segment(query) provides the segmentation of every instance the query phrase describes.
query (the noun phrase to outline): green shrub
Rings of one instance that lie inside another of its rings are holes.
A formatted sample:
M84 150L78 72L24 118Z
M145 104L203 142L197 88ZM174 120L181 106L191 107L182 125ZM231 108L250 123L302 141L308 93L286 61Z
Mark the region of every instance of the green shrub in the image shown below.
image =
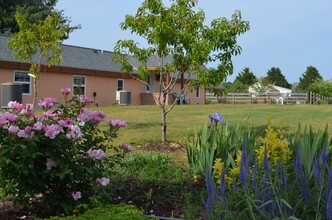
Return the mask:
M46 98L39 101L39 105L43 111L35 115L32 105L27 105L25 109L19 102L9 102L10 111L0 114L0 185L4 195L12 199L15 205L23 203L27 207L31 199L36 198L51 214L70 213L77 205L90 202L90 197L94 195L95 190L109 184L108 169L118 163L128 149L112 147L109 143L115 137L118 129L125 126L124 121L114 119L107 121L109 127L108 131L102 131L97 128L98 124L104 121L106 115L99 111L91 111L86 108L87 103L92 101L86 97L75 97L67 101L65 105L57 104L53 98ZM116 150L112 157L106 155L106 151ZM70 89L66 89L63 93L66 100Z
M123 166L125 171L127 175L137 176L142 182L158 184L165 182L166 180L176 182L185 180L186 176L184 170L180 168L173 164L169 156L165 154L153 154L150 153L146 154L136 154L128 155L123 162Z
M71 219L80 220L106 220L110 219L115 220L124 220L128 219L133 220L144 220L149 218L143 216L143 211L139 209L132 205L119 204L117 205L110 205L98 207L87 211L81 215L77 216L59 217L53 217L49 219L54 220L73 220Z

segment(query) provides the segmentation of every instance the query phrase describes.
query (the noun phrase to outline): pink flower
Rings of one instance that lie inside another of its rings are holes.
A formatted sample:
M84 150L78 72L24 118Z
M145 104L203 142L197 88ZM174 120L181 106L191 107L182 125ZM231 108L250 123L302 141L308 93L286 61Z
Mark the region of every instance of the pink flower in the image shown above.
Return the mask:
M33 108L33 104L28 104L30 103L26 104L26 110L29 111L33 111L34 107Z
M17 133L18 137L28 139L26 138L30 138L34 136L34 132L30 132L32 131L32 128L29 126L28 126L23 130L19 130Z
M87 155L88 153L89 157L94 158L98 160L102 159L102 157L104 157L106 155L104 151L101 149L96 150L91 148L87 151Z
M4 114L8 121L12 123L16 122L18 120L18 116L9 112L7 112Z
M98 150L97 149L95 153L95 157L98 161L99 160L106 155L103 150L99 149Z
M83 102L86 103L91 103L94 101L90 98L85 96L83 99Z
M111 119L105 122L109 125L112 125L114 127L126 127L127 125L123 120L119 119Z
M46 164L47 170L51 170L53 166L54 167L57 167L57 165L51 158L47 158L46 160Z
M130 152L134 149L133 148L131 145L127 144L122 144L121 146L126 152Z
M83 138L83 133L81 131L79 126L75 125L71 125L67 128L69 128L70 133L66 134L66 138L69 139L76 139L87 140Z
M55 104L55 99L50 97L42 99L41 99L38 104L38 105L44 109L48 109L54 106Z
M15 107L18 111L22 111L21 110L23 106L22 104L17 102L18 101L11 101L8 103L8 107L15 109Z
M73 192L72 195L73 199L76 200L80 199L81 197L81 192L79 191L75 192Z
M106 186L109 184L109 179L104 177L100 178L97 178L97 180L101 185Z
M71 118L66 118L65 120L61 120L60 119L59 124L64 127L68 127L72 125L73 122Z
M43 112L44 116L48 118L49 117L50 117L54 116L53 112L50 110L46 110L48 111Z
M61 91L62 94L67 95L71 92L71 89L69 88L62 88Z
M0 128L1 128L5 125L7 121L7 117L0 112Z
M10 125L8 129L8 133L10 134L14 134L18 132L20 130L19 127L12 125Z
M43 130L44 128L44 126L42 122L38 121L33 125L33 129L36 130Z
M45 135L46 136L50 138L50 139L54 139L59 133L60 135L60 132L64 132L62 127L56 124L51 124L53 125L46 125L45 129L44 127Z

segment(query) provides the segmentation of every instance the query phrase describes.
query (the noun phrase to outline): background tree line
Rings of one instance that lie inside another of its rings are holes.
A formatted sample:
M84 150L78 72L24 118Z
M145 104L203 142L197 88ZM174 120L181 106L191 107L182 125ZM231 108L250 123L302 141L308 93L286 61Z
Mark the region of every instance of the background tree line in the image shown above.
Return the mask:
M316 67L308 66L305 72L299 78L299 83L293 85L289 83L278 67L273 67L268 70L266 76L258 78L248 67L244 68L241 72L240 71L233 82L228 82L224 83L226 88L226 92L248 92L249 87L258 82L259 82L264 86L271 84L273 85L291 89L294 91L300 92L302 91L309 92L309 91L317 93L324 96L332 96L332 80L327 80L323 79Z

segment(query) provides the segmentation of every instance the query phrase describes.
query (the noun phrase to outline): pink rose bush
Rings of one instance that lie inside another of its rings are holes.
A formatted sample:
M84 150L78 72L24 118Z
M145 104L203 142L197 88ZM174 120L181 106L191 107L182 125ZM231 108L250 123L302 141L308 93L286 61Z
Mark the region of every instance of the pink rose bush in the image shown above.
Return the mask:
M95 195L97 187L107 187L110 183L108 176L110 167L120 162L124 155L132 150L131 146L126 144L116 147L110 145L118 130L127 126L125 122L119 119L106 120L106 116L103 112L90 110L87 105L93 101L89 97L73 97L68 101L67 97L71 91L68 87L60 90L65 98L65 104L57 103L55 99L50 97L42 99L37 104L42 110L35 112L31 103L25 106L14 101L8 103L10 110L6 112L0 112L0 186L4 195L13 199L14 204L22 203L29 205L29 200L36 195L42 195L42 202L51 213L71 212L79 203L89 203L89 198ZM108 129L104 132L97 127L101 123L108 124Z

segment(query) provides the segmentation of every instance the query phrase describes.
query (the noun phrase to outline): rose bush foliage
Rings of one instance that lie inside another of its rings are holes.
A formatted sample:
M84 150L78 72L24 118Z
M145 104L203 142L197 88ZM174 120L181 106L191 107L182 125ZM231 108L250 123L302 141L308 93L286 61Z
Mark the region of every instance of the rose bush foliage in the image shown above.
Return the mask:
M70 89L61 89L65 99L65 104L56 103L53 98L44 98L38 103L42 110L35 112L30 104L24 107L21 103L13 102L8 103L11 110L0 114L0 186L3 191L4 196L11 198L15 204L21 204L28 205L33 198L38 198L52 214L69 213L81 203L87 204L99 187L105 187L109 182L108 176L113 166L120 162L128 148L111 146L112 139L116 137L116 133L120 127L127 126L122 120L112 119L105 121L106 115L99 111L90 111L86 106L92 99L85 97L77 97L67 100ZM101 123L107 123L110 129L103 131L97 127Z

